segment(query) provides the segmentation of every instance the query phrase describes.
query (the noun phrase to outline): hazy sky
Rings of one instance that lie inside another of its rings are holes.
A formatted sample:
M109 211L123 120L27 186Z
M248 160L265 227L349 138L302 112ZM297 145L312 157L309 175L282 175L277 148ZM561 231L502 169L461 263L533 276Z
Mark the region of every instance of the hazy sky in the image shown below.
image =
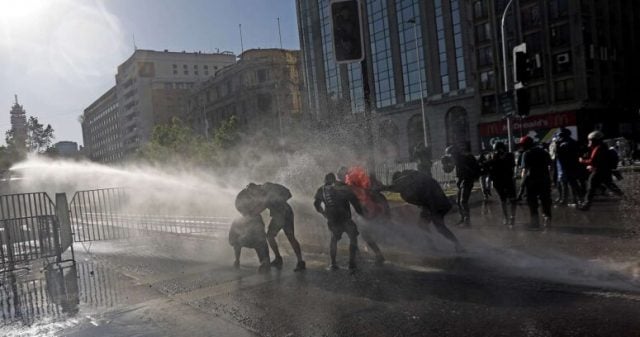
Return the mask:
M299 46L294 0L0 0L0 143L4 144L4 132L10 128L10 110L16 93L28 116L36 116L42 124L51 124L55 131L56 141L69 140L82 144L82 133L78 118L85 108L113 85L116 69L133 51L133 36L139 49L182 51L231 51L239 55L241 49L238 24L242 24L244 48L279 47L276 17L280 17L283 47L296 50Z

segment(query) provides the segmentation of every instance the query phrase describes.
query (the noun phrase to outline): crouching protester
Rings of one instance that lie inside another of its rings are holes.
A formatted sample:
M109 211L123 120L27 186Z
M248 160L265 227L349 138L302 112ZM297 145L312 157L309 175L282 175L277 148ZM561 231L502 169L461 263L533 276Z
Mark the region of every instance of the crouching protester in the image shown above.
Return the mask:
M331 232L330 251L330 269L335 270L339 269L336 259L337 251L337 243L341 238L343 233L347 234L350 240L349 249L349 269L356 269L357 237L359 233L356 224L353 222L350 208L352 205L358 214L363 214L361 206L356 196L350 188L343 184L336 184L337 180L335 174L330 173L325 176L324 185L318 189L315 196L314 205L315 209L327 219L328 228Z
M421 221L419 225L424 228L428 228L429 223L433 224L437 231L447 239L454 244L455 252L465 252L455 235L446 227L444 220L445 215L450 211L452 205L437 181L425 174L415 170L405 170L394 173L392 179L392 185L385 188L390 191L399 193L403 200L408 203L415 205L421 208L420 219Z
M241 248L247 248L255 249L259 260L260 265L258 269L259 272L266 272L270 269L269 250L267 243L265 231L265 226L260 213L266 209L266 197L264 191L257 185L251 183L237 195L235 202L236 209L243 215L239 218L234 220L232 223L229 234L229 243L234 248L235 256L234 267L239 268L240 262Z

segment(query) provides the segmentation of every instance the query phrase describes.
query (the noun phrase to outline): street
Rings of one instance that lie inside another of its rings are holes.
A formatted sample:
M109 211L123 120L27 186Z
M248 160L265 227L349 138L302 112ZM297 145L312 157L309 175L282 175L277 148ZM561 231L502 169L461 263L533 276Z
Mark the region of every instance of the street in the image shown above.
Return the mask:
M522 228L527 216L525 206L520 207L516 229L511 231L500 227L497 202L474 201L472 229L453 229L468 251L460 256L434 232L426 234L411 230L404 233L406 241L378 236L388 261L381 267L374 266L372 254L362 244L359 269L353 273L346 269L346 242L340 241L339 262L343 269L329 272L325 241L302 240L308 270L301 273L292 272L295 260L283 235L279 244L286 252L284 269L258 275L255 254L244 249L241 270L232 268L233 254L224 234L200 236L157 234L123 240L99 241L74 245L76 265L63 267L60 275L35 269L15 273L15 280L5 274L2 285L3 334L11 336L333 336L640 336L640 279L640 247L634 227L638 208L633 205L637 197L638 174L628 173L622 185L627 195L627 200L617 201L612 197L602 197L589 213L556 206L553 226L546 231L528 231ZM446 222L454 223L457 215L452 213ZM54 291L62 284L65 291Z

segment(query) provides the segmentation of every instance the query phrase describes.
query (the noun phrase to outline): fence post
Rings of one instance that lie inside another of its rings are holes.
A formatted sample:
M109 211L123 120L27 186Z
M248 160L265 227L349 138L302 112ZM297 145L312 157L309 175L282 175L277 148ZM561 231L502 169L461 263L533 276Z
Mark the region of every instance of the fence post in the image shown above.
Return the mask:
M5 254L7 261L8 268L4 271L14 271L15 267L14 246L12 237L10 234L10 230L11 222L6 220L2 220L4 227L0 234L2 236L2 240L5 244L6 250L6 254Z
M56 193L55 211L57 220L54 223L54 242L56 250L57 260L58 263L62 261L62 254L66 249L72 245L72 237L70 219L69 211L66 193Z

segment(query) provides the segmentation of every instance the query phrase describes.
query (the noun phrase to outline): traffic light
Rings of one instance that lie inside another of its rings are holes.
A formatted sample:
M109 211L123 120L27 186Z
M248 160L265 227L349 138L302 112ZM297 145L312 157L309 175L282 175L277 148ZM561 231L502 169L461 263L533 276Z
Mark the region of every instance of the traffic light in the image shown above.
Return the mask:
M360 6L358 0L332 0L330 4L332 23L333 40L336 63L349 63L362 61L364 57L364 51L361 24Z
M515 90L516 106L518 115L523 116L528 116L530 108L530 101L528 89L526 87L522 87Z
M514 70L514 84L520 83L525 84L528 80L530 72L530 65L528 57L525 43L516 46L513 50Z

